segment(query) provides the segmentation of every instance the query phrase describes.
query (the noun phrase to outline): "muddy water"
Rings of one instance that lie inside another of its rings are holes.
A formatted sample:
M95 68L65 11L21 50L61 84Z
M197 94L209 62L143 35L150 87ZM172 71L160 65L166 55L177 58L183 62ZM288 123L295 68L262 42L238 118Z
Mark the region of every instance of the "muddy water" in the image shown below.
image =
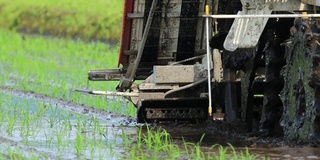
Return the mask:
M126 143L137 140L138 129L140 125L136 124L134 118L132 118L97 110L91 107L81 105L41 95L1 88L0 93L0 117L4 117L0 122L0 153L6 158L10 158L13 152L29 159L36 157L48 159L120 159L130 157L126 151ZM184 141L198 143L203 138L201 145L201 149L206 152L213 152L218 153L218 149L210 149L212 145L219 144L226 146L230 143L234 146L236 150L245 152L247 146L251 154L257 154L260 158L269 157L272 159L320 159L320 148L300 147L295 148L286 146L279 138L265 139L253 137L240 136L237 130L220 132L226 127L222 122L207 122L209 123L196 125L184 124L173 124L157 126L165 129L174 138L174 143L180 145L182 149ZM16 120L12 124L12 119Z
M320 148L314 147L303 146L297 147L291 147L286 144L280 137L276 138L267 138L251 137L244 135L239 135L236 130L232 131L225 131L225 125L221 122L217 122L209 123L202 125L191 125L187 124L175 126L174 125L162 126L164 128L169 132L172 137L176 140L175 143L179 143L183 145L182 137L186 141L197 143L199 142L204 134L201 144L202 150L206 152L218 152L209 148L213 146L213 145L218 144L228 147L230 143L234 147L237 152L245 153L248 147L250 153L256 155L258 159L263 159L267 157L271 159L297 159L301 160L308 159L320 159Z

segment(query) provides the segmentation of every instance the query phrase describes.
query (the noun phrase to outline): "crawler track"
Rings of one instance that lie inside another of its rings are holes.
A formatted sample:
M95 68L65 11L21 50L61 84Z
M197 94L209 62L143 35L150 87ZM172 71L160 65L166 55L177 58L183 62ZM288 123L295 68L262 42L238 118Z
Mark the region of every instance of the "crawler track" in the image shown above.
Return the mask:
M191 98L189 99L174 99L158 100L154 100L142 101L140 106L138 110L138 123L149 122L155 122L176 121L187 121L194 122L206 120L208 117L208 100L205 98L201 99L197 99Z

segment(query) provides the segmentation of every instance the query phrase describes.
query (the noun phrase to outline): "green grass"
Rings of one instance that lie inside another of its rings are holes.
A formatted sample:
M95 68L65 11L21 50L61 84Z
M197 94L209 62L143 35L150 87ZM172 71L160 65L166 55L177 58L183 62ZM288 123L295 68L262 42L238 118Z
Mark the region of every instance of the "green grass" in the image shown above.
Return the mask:
M93 1L81 0L57 0L53 1L45 0L47 1L37 0L0 0L0 27L8 29L21 31L29 33L51 34L56 36L69 37L79 37L83 39L113 40L117 40L120 35L121 22L123 6L123 0L97 0Z
M95 82L88 85L87 76L87 71L94 69L116 68L118 57L118 46L112 48L107 44L98 42L86 43L80 41L52 38L48 39L43 37L39 37L23 35L18 34L14 32L4 30L0 30L0 77L0 86L9 86L15 89L27 91L72 101L81 104L85 104L89 106L94 106L98 108L116 112L131 116L135 116L135 108L126 104L121 100L109 98L102 96L97 96L83 95L73 91L77 88L85 88L99 90L109 90L114 91L118 82Z

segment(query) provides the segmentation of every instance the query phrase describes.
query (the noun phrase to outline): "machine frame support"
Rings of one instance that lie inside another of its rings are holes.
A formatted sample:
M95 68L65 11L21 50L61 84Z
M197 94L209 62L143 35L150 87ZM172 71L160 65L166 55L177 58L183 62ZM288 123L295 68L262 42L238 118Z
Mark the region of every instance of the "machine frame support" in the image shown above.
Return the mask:
M146 42L151 25L154 13L155 12L158 1L159 0L153 0L151 7L146 24L143 34L141 43L140 43L137 55L135 61L129 65L128 69L124 77L121 78L119 88L121 90L126 90L130 88L134 80L135 75L142 56L143 52Z

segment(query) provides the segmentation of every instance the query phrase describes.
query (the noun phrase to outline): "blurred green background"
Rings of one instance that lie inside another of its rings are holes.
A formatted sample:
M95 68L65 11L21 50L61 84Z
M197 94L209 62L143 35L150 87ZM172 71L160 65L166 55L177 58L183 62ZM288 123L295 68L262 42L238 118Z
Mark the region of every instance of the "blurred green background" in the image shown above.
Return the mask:
M121 20L124 0L96 0L92 1L84 0L0 0L0 27L3 28L25 33L51 35L60 37L79 38L83 40L88 40L113 41L115 42L119 40L121 29Z

